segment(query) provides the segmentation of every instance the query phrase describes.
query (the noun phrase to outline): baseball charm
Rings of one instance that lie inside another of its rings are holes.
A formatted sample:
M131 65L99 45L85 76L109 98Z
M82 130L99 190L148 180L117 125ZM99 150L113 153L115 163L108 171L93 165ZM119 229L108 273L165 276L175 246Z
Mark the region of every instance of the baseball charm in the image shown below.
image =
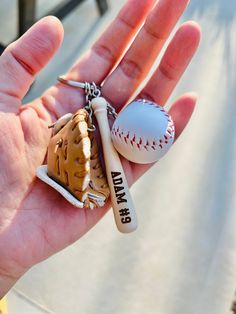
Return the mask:
M123 110L118 115L113 125L111 132L111 136L114 146L119 153L127 159L135 163L146 164L160 160L165 155L172 145L174 140L175 130L174 124L172 119L166 110L162 107L151 101L142 99L139 99L132 102Z

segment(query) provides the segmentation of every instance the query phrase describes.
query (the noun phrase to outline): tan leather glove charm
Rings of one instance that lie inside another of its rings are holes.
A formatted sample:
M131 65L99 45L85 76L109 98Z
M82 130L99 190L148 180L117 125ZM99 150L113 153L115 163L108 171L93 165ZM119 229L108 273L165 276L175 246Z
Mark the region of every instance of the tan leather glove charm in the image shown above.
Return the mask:
M84 109L79 109L74 115L68 114L59 119L52 127L52 137L49 144L47 157L48 165L39 167L37 173L38 177L53 187L75 206L89 208L100 207L104 205L109 195L109 190L106 178L102 169L99 157L98 147L94 136L94 132L89 132L89 117L88 112Z

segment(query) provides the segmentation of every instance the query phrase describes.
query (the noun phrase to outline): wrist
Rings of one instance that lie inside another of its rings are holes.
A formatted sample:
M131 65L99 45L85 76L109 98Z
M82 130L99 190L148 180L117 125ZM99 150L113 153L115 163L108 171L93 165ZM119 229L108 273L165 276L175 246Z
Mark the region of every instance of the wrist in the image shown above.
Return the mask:
M19 274L15 275L8 274L4 272L3 273L0 269L0 301L15 284L20 278L23 274L24 273L17 275Z
M6 294L14 285L18 279L14 278L7 277L2 275L0 275L0 299L2 299Z

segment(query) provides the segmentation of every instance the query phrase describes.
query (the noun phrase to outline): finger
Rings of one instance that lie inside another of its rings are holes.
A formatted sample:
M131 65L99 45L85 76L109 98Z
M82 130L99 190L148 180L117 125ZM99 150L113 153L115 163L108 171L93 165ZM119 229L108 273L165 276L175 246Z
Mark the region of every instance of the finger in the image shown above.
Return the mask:
M189 121L191 117L194 110L196 104L197 98L196 94L192 93L189 93L182 96L174 103L169 111L169 113L171 116L174 122L175 128L175 141L177 140L185 128ZM133 178L134 182L150 168L153 164L143 165L137 164L133 164L132 170L133 172Z
M63 29L61 24L57 18L53 17L45 17L37 23L19 39L8 46L0 58L0 111L17 111L21 102L20 101L24 95L25 95L33 81L35 76L48 62L57 50L63 38Z
M91 81L91 80L98 84L102 82L123 54L132 39L140 27L152 7L155 0L147 0L143 1L135 0L129 0L124 6L110 26L86 54L72 67L67 76L70 79L77 81Z
M180 27L172 40L169 45L161 61L159 66L151 78L138 97L149 99L154 101L160 105L164 105L189 64L195 53L199 44L201 35L199 26L194 22L186 22Z
M148 16L144 25L137 36L137 37L124 57L116 69L105 82L102 90L104 95L109 95L109 99L113 105L118 107L122 104L125 104L148 73L156 59L160 51L173 28L189 2L188 0L159 0L155 7ZM110 93L111 90L117 90L118 92Z
M143 1L135 0L128 0L117 16L108 28L87 53L78 60L67 74L66 78L76 81L93 81L97 84L100 85L104 79L121 57L145 19L148 13L151 9L155 0L147 0ZM79 89L72 89L59 83L58 85L54 86L43 95L41 99L44 108L46 108L52 115L52 116L57 118L68 112L75 112L78 108L78 104L83 105L84 103L84 92ZM33 106L39 110L38 104Z

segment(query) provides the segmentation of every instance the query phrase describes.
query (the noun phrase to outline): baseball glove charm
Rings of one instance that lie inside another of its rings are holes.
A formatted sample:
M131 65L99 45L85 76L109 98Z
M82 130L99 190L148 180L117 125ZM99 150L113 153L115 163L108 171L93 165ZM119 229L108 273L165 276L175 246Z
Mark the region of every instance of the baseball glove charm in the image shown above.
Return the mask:
M70 114L65 115L52 125L52 137L49 144L47 157L48 161L47 170L48 182L44 181L52 186L56 189L74 205L78 207L91 208L103 206L109 196L109 189L106 178L104 174L101 166L97 144L94 136L94 132L89 132L89 116L86 110L80 108L74 115ZM79 202L73 202L74 197ZM54 184L48 183L52 179Z

